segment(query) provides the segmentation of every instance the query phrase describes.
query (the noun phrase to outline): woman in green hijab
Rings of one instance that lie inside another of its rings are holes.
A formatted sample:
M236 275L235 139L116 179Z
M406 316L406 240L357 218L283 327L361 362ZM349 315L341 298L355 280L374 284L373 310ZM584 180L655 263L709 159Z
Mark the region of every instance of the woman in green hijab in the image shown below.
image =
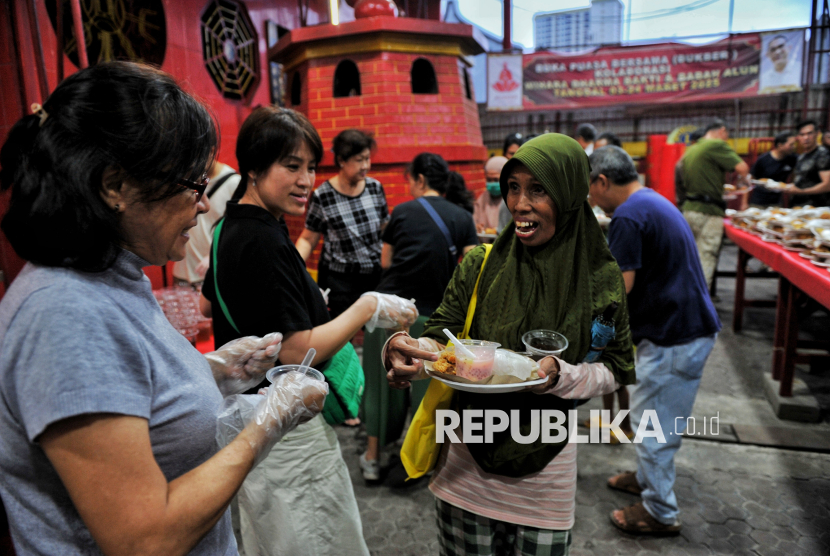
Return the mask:
M433 314L420 341L400 332L388 341L383 356L391 387L407 387L412 379L425 378L423 359L435 360L445 341L444 327L459 335L480 273L477 306L468 337L501 343L504 348L524 352L521 336L532 329L557 330L569 339L569 347L559 356L540 360L541 374L549 380L531 390L505 394L476 394L457 391L453 403L454 410L519 410L522 435L530 433L532 410L572 410L574 401L613 392L621 385L634 383L634 363L623 278L587 201L590 168L587 156L575 140L559 134L546 134L525 143L501 171L501 191L514 222L496 240L483 271L484 247L475 248L459 265L438 309ZM576 484L576 443L536 441L530 444L515 443L509 430L493 433L493 443L445 443L429 487L436 497L442 554L490 554L497 544L510 554L567 554L573 522ZM582 363L591 346L591 323L615 304L616 335L595 363ZM479 547L471 549L470 538L478 539Z

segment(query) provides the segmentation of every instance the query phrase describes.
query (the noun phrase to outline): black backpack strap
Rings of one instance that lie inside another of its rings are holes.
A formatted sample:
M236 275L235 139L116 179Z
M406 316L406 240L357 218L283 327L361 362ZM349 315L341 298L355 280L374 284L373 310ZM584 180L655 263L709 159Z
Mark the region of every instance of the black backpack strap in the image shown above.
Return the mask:
M419 197L418 201L439 228L443 235L448 245L450 253L453 257L457 257L457 249L454 243L448 228L443 220L434 208L423 197Z

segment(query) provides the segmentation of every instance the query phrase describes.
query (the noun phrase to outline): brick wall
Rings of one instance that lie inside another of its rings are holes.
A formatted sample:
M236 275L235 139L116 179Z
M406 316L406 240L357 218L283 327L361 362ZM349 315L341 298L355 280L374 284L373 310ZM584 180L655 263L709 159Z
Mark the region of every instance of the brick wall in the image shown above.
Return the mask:
M373 155L370 176L383 183L390 208L412 199L404 173L406 166L420 152L434 152L444 157L453 169L464 176L468 188L477 196L485 187L483 165L486 160L477 107L474 101L466 98L457 58L453 56L382 52L316 59L305 62L293 69L300 74L302 86L301 103L293 108L306 114L318 130L327 150L318 173L318 185L337 173L330 150L334 137L344 129L355 128L374 133L378 146ZM352 60L357 65L361 80L361 96L333 98L333 80L337 64L344 59ZM425 58L434 66L439 94L411 94L410 74L412 64L417 58ZM303 218L286 218L292 238L298 237L303 228ZM309 268L316 269L322 241L308 263Z

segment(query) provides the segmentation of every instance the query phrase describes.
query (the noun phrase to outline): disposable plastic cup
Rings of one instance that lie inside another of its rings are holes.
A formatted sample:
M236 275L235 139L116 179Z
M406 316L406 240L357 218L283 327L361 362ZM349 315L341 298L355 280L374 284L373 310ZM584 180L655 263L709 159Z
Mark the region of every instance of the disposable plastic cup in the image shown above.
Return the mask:
M554 331L538 329L527 332L523 335L522 340L528 352L533 359L537 361L548 356L558 356L567 349L569 343L566 337L560 333Z
M266 378L269 382L273 383L278 375L293 371L299 371L301 365L282 365L271 369L266 372ZM304 374L317 380L325 381L324 375L319 371L311 367L307 367Z
M463 378L474 381L481 381L490 377L493 373L493 367L495 358L496 350L501 344L494 342L479 340L459 340L473 355L473 359L466 357L456 350L456 375Z

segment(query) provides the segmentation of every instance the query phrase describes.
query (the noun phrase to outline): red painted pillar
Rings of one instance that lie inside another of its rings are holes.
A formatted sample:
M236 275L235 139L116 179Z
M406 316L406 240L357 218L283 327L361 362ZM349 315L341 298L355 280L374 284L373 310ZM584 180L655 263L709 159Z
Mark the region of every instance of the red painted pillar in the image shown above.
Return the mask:
M685 146L681 144L666 144L667 135L650 135L647 140L648 149L647 154L647 180L646 185L659 193L674 203L676 199L674 183L674 169L677 162L683 154Z
M674 204L676 200L675 183L675 166L685 152L685 144L681 143L673 143L664 145L658 181L659 185L658 192Z
M88 62L85 38L83 27L82 10L81 12L80 0L71 0L72 16L80 67L82 69L88 67Z
M663 152L666 145L667 135L649 135L647 139L646 174L646 186L659 191L658 185L660 180Z
M674 189L674 167L683 155L685 145L676 143L670 145L666 143L667 135L648 135L648 153L646 157L646 185L673 203L675 202L676 197Z

